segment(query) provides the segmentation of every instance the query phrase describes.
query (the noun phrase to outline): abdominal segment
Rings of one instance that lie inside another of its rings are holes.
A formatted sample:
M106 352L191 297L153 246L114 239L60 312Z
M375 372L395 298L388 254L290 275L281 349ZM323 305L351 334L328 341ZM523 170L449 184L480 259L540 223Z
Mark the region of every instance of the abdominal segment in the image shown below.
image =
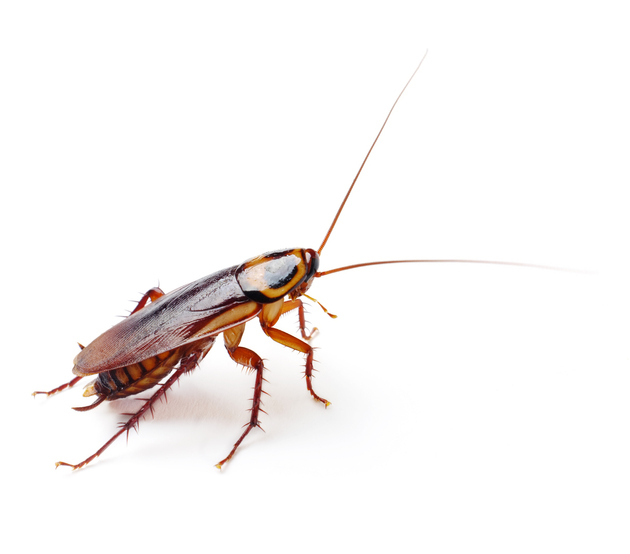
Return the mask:
M100 373L96 379L86 386L83 396L87 397L97 395L107 400L113 400L137 394L149 389L158 384L160 380L167 376L187 353L189 349L185 347L181 347L157 355L141 362L127 366Z

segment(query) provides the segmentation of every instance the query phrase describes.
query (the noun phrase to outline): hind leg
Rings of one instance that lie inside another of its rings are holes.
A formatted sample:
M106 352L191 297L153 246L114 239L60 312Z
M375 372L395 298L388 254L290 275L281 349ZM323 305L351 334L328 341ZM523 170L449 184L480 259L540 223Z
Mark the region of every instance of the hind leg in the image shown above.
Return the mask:
M140 310L145 306L150 298L153 303L159 298L165 294L159 287L155 287L150 289L146 292L138 303L134 310L129 314L132 315Z
M131 315L144 308L149 299L153 302L165 294L160 288L154 287L145 293L130 315ZM84 376L80 376L74 378L70 381L59 386L49 391L33 391L32 396L40 394L44 394L48 396L52 395L74 386ZM83 349L84 348L79 342L79 346Z
M182 359L179 366L173 373L159 388L142 406L135 414L123 414L131 416L125 423L121 424L120 430L116 433L98 450L94 454L77 464L70 464L62 461L55 463L56 467L63 466L68 466L75 470L83 467L101 455L118 437L124 433L128 433L133 428L137 428L142 417L149 411L153 412L153 404L160 398L165 397L166 393L184 373L190 372L195 368L197 364L205 355L214 341L214 337L212 337L208 345L204 345L203 349L197 350Z
M67 388L73 387L77 382L83 378L83 376L79 376L74 378L70 381L59 386L49 391L34 391L31 396L35 396L39 394L44 394L48 396L55 394Z

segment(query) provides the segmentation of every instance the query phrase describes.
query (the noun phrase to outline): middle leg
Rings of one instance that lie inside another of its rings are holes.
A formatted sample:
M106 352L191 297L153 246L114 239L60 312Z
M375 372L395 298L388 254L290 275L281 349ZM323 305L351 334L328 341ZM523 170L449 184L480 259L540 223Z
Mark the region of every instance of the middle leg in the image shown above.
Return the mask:
M216 466L219 469L234 456L236 451L244 439L253 428L260 427L259 416L259 412L264 411L261 407L261 397L264 391L262 389L264 378L263 379L264 364L262 358L250 349L239 346L245 327L245 323L227 330L223 332L226 349L231 358L236 362L256 372L256 377L250 412L250 421L246 424L244 432L236 442L227 457L220 461Z

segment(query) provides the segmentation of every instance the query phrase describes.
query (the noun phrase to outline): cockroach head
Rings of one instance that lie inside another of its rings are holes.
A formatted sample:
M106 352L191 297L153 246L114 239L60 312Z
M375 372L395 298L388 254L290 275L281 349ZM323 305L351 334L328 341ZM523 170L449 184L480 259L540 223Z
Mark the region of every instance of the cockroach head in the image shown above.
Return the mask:
M305 294L311 286L312 282L316 275L319 267L319 254L314 249L304 249L304 260L306 267L306 275L302 283L289 293L290 299L295 299Z

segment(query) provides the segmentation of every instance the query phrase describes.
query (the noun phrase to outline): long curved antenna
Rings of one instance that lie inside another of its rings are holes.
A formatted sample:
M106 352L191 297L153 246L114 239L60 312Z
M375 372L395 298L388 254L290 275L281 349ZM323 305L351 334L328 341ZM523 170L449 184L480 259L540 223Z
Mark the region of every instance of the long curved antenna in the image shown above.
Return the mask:
M346 203L361 172L389 119L397 103L422 64L428 53L428 50L427 50L409 79L394 102L389 112L376 137L366 155L350 187L345 196L321 245L317 251L320 255L327 242Z
M541 269L545 269L557 271L578 272L581 271L551 266L513 262L476 260L454 259L426 259L424 260L400 260L382 261L362 263L345 266L321 272L316 272L315 277L320 277L347 270L363 267L377 265L405 263L461 263L486 264L526 267Z

